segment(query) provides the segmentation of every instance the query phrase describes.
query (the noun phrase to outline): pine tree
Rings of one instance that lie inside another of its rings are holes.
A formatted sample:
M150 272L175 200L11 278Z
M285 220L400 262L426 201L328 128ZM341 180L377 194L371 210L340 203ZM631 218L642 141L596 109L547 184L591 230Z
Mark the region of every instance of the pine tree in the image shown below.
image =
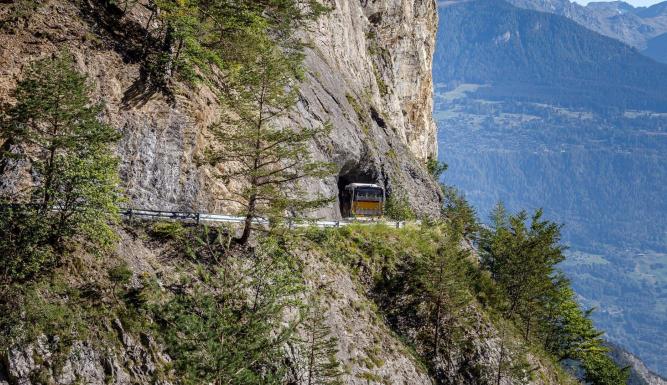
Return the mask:
M585 372L584 380L588 383L594 385L623 385L627 384L630 374L629 368L619 368L606 353L596 352L598 353L584 353L580 360Z
M50 256L62 253L74 238L80 239L95 247L108 245L115 235L109 225L117 219L118 186L117 161L110 147L121 138L116 130L98 120L103 107L90 101L91 88L86 76L75 70L72 57L65 52L54 57L40 60L30 66L15 90L16 104L4 113L5 118L0 129L0 137L5 139L0 156L0 171L6 172L10 163L20 161L29 165L33 186L28 190L4 192L0 199L5 205L5 214L0 225L11 235L0 243L4 255L13 255L15 258L4 258L2 266L3 274L23 278L39 270L39 264L46 263Z
M192 81L204 79L218 70L228 71L238 64L236 54L239 49L249 44L248 37L258 30L264 30L283 46L295 47L301 43L294 36L294 31L305 26L328 10L316 0L206 0L188 0L184 1L168 0L149 0L145 6L151 11L146 27L147 33L143 49L145 57L144 74L149 87L165 90L171 77L177 73L184 79Z
M302 337L297 341L297 357L292 357L296 364L295 377L299 384L308 385L343 385L341 378L343 373L341 367L340 362L336 357L338 340L331 335L331 329L326 323L326 314L318 298L314 296L306 310L305 316L301 326Z
M560 235L560 226L542 219L542 211L538 210L531 218L530 226L526 226L528 215L523 211L515 215L509 215L500 203L492 213L493 228L484 230L480 248L483 266L488 269L506 298L500 310L507 319L520 323L526 340L536 336L558 361L574 360L584 369L584 381L594 385L624 385L628 376L627 370L617 367L607 354L607 350L603 344L602 333L596 330L590 318L590 311L582 311L576 301L569 282L555 266L564 259L563 247L559 245ZM497 380L499 381L506 362L501 353Z
M298 213L326 205L331 199L321 197L309 198L299 187L299 181L306 178L322 178L333 173L331 164L312 160L308 146L313 140L329 131L328 125L319 128L279 126L280 120L285 121L288 113L297 101L298 93L296 83L301 71L302 53L298 51L286 51L276 46L264 31L258 31L255 35L247 37L254 42L238 52L241 62L250 63L238 69L228 80L223 99L228 108L221 118L222 123L212 129L216 139L215 148L209 153L209 160L213 163L225 163L228 167L221 171L220 178L226 181L234 180L241 183L239 187L230 186L230 196L223 199L236 203L241 208L240 212L245 218L243 233L237 241L241 244L247 244L256 219L263 218L279 222L286 212Z
M444 198L444 202L442 210L442 215L456 227L464 236L469 237L476 236L480 228L475 210L467 201L463 195L454 187L441 184L441 188Z
M517 316L522 319L525 337L529 338L531 328L535 320L535 316L543 310L543 299L550 297L559 285L560 276L554 266L564 260L563 247L559 245L561 227L554 223L542 220L542 211L538 209L532 217L530 227L525 226L529 215L524 211L508 217L503 206L499 205L492 214L494 223L493 228L484 232L481 244L482 263L491 273L496 282L504 289L509 303L504 312L506 317L511 318Z
M465 273L466 269L464 259L467 255L460 247L460 237L453 229L446 227L436 251L433 255L419 260L413 273L417 282L418 291L423 301L421 307L426 308L429 313L427 317L432 326L428 329L433 333L429 336L424 336L425 341L430 341L432 349L430 353L434 359L438 359L442 351L448 351L456 333L454 322L459 322L463 317L465 306L470 303L471 298L467 290Z
M299 305L298 297L303 289L300 272L294 259L271 237L263 239L253 256L233 256L226 253L226 240L219 237L207 237L201 239L200 245L195 248L193 256L198 260L205 258L220 261L213 265L196 264L187 268L198 272L203 279L185 283L187 290L177 290L165 301L161 301L153 306L154 316L180 381L184 384L282 385L287 371L285 345L294 339L295 326L291 324L285 325L284 316L291 309Z

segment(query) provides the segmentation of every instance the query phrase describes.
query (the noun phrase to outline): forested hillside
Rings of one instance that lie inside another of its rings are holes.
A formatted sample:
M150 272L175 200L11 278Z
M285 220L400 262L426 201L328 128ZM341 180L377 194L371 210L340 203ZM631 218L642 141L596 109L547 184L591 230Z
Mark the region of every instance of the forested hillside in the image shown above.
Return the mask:
M645 360L651 369L665 373L664 359L665 324L667 320L667 272L664 261L667 250L666 191L665 157L667 117L664 113L665 66L644 57L631 48L590 31L563 17L513 7L503 3L479 0L440 7L440 29L434 71L436 86L436 117L440 129L441 157L450 167L443 177L446 182L458 186L479 210L483 221L497 201L502 200L512 209L544 207L549 217L565 224L564 233L571 258L562 264L583 304L598 308L593 318L609 332L609 337Z

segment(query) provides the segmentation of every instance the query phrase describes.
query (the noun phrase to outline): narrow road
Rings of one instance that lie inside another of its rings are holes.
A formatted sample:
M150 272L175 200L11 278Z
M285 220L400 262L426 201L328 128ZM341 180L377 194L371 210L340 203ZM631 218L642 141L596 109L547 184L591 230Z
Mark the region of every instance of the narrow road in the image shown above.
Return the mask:
M130 219L161 220L172 220L185 222L204 223L230 223L239 224L244 222L245 218L243 217L216 214L185 212L178 212L160 211L137 209L128 209L120 211L122 216ZM368 225L375 224L383 224L391 227L402 228L406 225L406 221L390 221L382 220L366 221L342 220L338 221L324 220L311 220L303 218L297 218L286 222L289 228L306 227L333 228L348 226L354 224ZM269 225L269 220L257 219L254 223L262 225Z

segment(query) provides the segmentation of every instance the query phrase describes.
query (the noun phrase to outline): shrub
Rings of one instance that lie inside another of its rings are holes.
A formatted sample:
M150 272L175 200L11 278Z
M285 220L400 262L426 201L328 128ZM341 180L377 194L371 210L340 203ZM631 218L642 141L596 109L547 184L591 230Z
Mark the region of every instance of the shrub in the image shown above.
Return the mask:
M416 216L408 201L405 197L400 197L389 195L385 203L384 212L385 216L391 219L401 221L412 220L416 219Z
M47 222L41 219L34 208L23 206L9 209L0 210L0 250L0 284L7 284L11 282L23 282L30 279L47 267L53 265L56 260L56 253L48 241L50 229Z
M193 252L217 253L221 254L213 259L219 263L210 265L198 263L185 266L188 271L197 271L202 280L182 279L179 288L150 306L156 322L157 332L162 338L173 361L174 368L184 384L217 383L259 385L281 384L286 372L284 344L293 338L294 325L284 323L285 312L301 305L297 298L303 290L300 270L292 256L273 238L264 239L253 255L231 255L218 243L204 237Z
M159 239L166 240L183 240L187 234L187 230L182 223L173 221L159 221L151 225L150 228L151 235Z
M428 172L437 180L439 180L443 173L447 170L449 166L445 163L439 161L433 158L429 158L426 163L426 167Z
M470 236L476 234L480 228L475 209L469 204L465 198L455 187L449 186L443 184L441 187L443 193L444 199L442 210L442 215L448 220L461 232L466 236Z

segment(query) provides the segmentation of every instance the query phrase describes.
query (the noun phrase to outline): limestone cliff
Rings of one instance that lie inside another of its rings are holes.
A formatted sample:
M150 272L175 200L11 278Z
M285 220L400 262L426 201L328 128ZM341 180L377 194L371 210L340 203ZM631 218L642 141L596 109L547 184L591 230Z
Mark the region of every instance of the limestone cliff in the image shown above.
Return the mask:
M336 0L328 4L333 10L304 35L311 44L306 57L307 76L302 87L301 99L291 118L301 125L317 125L327 121L333 124L333 134L312 144L317 158L335 162L340 174L307 187L312 191L336 196L339 184L355 181L377 182L385 185L390 192L410 196L414 208L421 213L437 213L439 191L423 168L424 161L436 154L436 131L431 117L432 99L431 65L437 21L435 0L400 0L366 1ZM173 84L174 96L172 100L162 95L143 92L140 60L137 56L137 39L144 35L149 16L137 6L123 15L115 5L95 0L79 3L60 0L52 0L43 3L20 23L5 23L0 31L0 101L12 103L9 96L24 66L31 61L65 48L75 55L78 65L95 83L95 97L106 104L104 118L124 134L118 150L121 161L121 176L131 203L134 207L225 212L226 208L219 197L226 192L225 186L211 176L212 169L196 164L197 156L210 144L206 129L218 118L220 110L214 92L205 85ZM335 218L341 214L336 206L317 214ZM6 21L12 5L1 4L0 18Z

